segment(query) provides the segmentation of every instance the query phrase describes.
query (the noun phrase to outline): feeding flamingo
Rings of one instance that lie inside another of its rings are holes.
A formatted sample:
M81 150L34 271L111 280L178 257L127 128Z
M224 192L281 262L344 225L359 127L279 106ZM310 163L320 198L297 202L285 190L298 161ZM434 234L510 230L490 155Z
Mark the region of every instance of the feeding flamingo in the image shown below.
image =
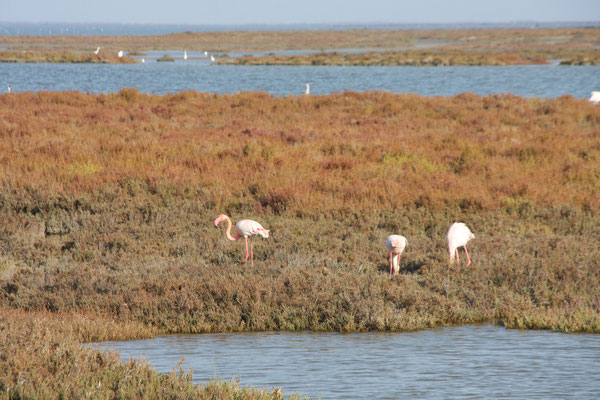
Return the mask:
M269 238L269 230L264 229L261 224L255 221L246 219L238 221L235 226L236 234L232 236L231 233L232 221L227 215L221 214L214 222L216 228L222 220L227 222L226 236L229 240L234 241L238 240L241 236L245 238L246 252L245 260L246 262L250 254L252 266L253 266L253 256L252 237L255 235L259 235L265 238ZM250 253L248 250L248 237L250 237Z
M450 257L449 263L452 264L455 256L458 264L460 263L458 253L458 247L464 247L468 261L467 266L471 265L471 261L466 245L470 240L475 238L475 236L465 224L460 222L454 222L450 227L447 234L447 241Z
M398 235L389 235L386 240L386 246L389 253L390 271L390 276L395 275L399 273L399 265L400 257L404 250L407 244L407 240L404 236Z
M592 93L591 91L591 96L589 99L590 102L594 104L600 104L600 91L593 91Z

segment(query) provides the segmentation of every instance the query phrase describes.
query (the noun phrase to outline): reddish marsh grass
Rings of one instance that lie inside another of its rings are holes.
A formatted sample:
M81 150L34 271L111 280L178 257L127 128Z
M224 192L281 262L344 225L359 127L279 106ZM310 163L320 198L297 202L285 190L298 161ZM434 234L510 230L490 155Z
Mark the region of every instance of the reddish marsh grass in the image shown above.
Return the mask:
M116 94L86 95L79 93L19 93L0 96L0 295L2 343L10 348L11 357L0 357L0 370L10 371L0 383L12 397L43 397L48 393L82 394L98 382L110 382L108 396L118 392L111 376L128 376L130 389L139 385L159 397L196 391L184 377L159 377L138 364L97 363L94 354L75 349L81 341L149 336L156 333L261 330L411 330L434 326L492 321L512 327L600 333L600 218L597 210L600 202L600 107L566 96L555 100L529 99L507 95L480 96L464 94L446 99L373 92L278 98L264 93L218 95L189 92L154 97L128 88ZM241 265L243 250L224 239L211 223L222 211L238 219L255 218L271 229L270 238L255 249L255 268ZM444 234L453 221L465 221L477 237L469 243L472 265L449 268ZM401 259L401 273L390 280L385 238L392 233L403 234L409 243ZM38 351L31 344L45 341L62 350L58 353ZM71 372L75 367L87 369L83 376Z

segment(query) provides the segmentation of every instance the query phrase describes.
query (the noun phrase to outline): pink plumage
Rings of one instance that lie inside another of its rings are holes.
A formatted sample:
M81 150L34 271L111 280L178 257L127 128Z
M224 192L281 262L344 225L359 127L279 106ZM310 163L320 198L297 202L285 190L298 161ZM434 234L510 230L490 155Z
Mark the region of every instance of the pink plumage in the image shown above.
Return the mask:
M468 262L467 261L467 266L471 265L471 261L466 245L470 240L475 238L475 236L471 231L464 223L460 222L454 222L450 227L447 234L447 241L450 258L448 263L453 264L455 256L458 264L460 263L458 253L458 247L464 247Z
M246 251L245 262L250 255L252 265L253 267L253 252L252 237L256 235L262 236L264 238L269 238L269 230L264 229L261 224L253 220L246 219L238 221L235 226L236 234L231 236L232 220L226 215L220 214L214 222L216 228L222 220L227 222L226 236L230 241L235 241L242 237L246 238L245 239ZM248 248L248 238L250 238L250 252Z
M386 247L389 253L390 271L390 276L394 275L399 273L399 263L400 257L404 250L407 244L407 240L404 236L398 235L389 235L386 240Z

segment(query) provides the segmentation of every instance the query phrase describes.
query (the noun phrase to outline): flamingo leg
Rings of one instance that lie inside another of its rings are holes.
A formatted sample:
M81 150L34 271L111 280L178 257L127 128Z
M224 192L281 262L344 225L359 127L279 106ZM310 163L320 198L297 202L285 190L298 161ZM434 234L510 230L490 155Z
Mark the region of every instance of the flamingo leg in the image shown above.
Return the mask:
M393 274L392 275L393 266L393 254L391 250L389 254L390 271L390 278Z
M462 246L464 247L468 261L467 264L468 267L471 263L471 260L468 252L467 249L466 245Z
M457 265L461 264L460 263L458 249L457 247L455 250L456 259L457 261Z
M246 236L245 241L245 247L246 249L245 260L246 262L249 256L248 245L248 239Z
M251 236L250 241L250 248L251 260L251 264L253 268L253 241Z

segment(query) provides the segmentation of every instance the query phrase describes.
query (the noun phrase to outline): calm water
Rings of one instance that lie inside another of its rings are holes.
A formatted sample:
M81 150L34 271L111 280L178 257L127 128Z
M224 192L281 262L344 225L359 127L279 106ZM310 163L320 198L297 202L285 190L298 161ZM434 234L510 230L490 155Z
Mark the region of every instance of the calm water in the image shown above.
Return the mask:
M183 369L193 369L194 383L205 383L216 376L222 379L239 378L242 384L262 388L282 387L287 395L297 393L324 399L396 399L403 398L444 399L458 398L465 399L596 399L600 391L600 335L584 334L563 334L544 331L527 331L511 330L490 326L465 326L430 330L411 333L366 333L350 334L328 333L262 333L183 335L170 335L148 340L98 343L92 346L104 350L113 349L119 351L123 359L145 357L159 372L169 372L184 357Z
M548 65L544 66L472 67L352 67L298 66L216 66L205 58L183 61L181 52L170 52L179 59L173 63L162 63L149 59L145 63L120 65L70 64L22 64L0 63L0 92L4 93L9 84L14 92L47 90L54 91L68 90L97 93L117 92L121 89L134 87L145 93L163 94L191 90L214 93L234 93L238 91L264 91L278 96L303 94L306 83L310 83L313 95L347 91L382 90L397 93L416 93L429 96L450 96L465 92L487 95L491 93L509 93L529 97L555 98L565 94L580 98L589 98L591 90L600 90L600 66L566 66ZM200 53L187 53L190 58L201 57Z

